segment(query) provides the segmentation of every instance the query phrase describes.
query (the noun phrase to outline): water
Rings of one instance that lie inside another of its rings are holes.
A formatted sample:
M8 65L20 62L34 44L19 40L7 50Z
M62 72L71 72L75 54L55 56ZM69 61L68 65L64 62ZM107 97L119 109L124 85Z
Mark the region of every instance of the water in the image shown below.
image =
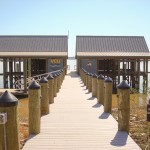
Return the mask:
M68 70L72 71L75 71L76 69L76 59L69 59L67 60Z
M76 59L69 59L67 60L68 70L72 71L76 71ZM3 88L3 76L0 76L0 88ZM0 73L3 73L3 64L0 60ZM148 74L148 78L150 81L150 74ZM141 81L140 89L142 89L142 83ZM148 87L150 87L150 82L149 80ZM150 67L149 67L148 71L150 72ZM142 81L142 79L143 81L142 76L140 80ZM143 71L142 68L141 66L141 71ZM150 66L150 62L149 61L149 66Z

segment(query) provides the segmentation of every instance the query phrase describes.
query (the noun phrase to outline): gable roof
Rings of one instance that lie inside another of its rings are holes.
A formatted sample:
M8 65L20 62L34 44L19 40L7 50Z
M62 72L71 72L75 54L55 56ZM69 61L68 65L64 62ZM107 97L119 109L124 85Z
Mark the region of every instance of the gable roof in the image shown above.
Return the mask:
M35 56L40 55L49 57L50 56L56 56L54 55L61 56L66 56L67 58L68 52L68 36L0 36L0 57L5 56L6 58L7 54L9 56L19 56L19 54L23 56Z
M96 57L101 56L105 57L106 56L112 57L117 56L139 56L144 53L145 54L149 53L149 51L145 40L143 36L77 36L76 39L76 54L77 58L79 56L91 56Z

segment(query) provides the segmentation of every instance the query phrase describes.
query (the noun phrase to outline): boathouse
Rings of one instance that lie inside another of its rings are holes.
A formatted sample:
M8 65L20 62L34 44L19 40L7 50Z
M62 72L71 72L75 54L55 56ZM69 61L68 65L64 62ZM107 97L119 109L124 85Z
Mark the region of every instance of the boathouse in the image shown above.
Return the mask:
M15 88L14 84L16 80L23 79L25 84L27 78L33 76L61 69L67 66L68 50L68 36L0 36L0 59L3 63L3 71L0 75L3 76L3 80L4 88Z
M113 87L115 93L116 91L116 87L123 79L128 81L128 82L132 88L135 88L139 90L143 90L147 87L148 83L148 61L150 58L150 53L147 45L145 40L143 36L77 36L76 39L76 48L77 70L79 74L79 69L83 68L87 71L93 73L99 74L103 74L105 77L110 76L113 80ZM140 89L141 84L143 86L142 89Z

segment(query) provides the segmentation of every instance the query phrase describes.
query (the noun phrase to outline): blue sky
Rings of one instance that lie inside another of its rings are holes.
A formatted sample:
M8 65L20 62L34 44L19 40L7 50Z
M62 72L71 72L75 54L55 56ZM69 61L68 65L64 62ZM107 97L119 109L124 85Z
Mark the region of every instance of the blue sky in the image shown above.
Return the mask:
M75 52L75 45L76 35L121 35L130 36L135 35L144 36L146 40L147 44L150 50L150 0L0 0L0 35L67 35L69 30L69 55L73 56Z

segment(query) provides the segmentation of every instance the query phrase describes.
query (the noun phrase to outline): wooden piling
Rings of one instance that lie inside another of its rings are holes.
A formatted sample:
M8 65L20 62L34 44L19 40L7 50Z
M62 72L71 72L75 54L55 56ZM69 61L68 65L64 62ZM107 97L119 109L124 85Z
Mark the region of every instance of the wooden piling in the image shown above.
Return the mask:
M54 97L58 96L57 95L57 74L56 73L53 75L54 79Z
M92 79L92 96L95 97L96 97L97 89L96 91L97 87L97 75L95 74L93 74Z
M51 74L47 77L49 89L48 87L49 102L50 104L54 103L54 79L52 75Z
M97 84L97 102L101 104L104 104L104 77L101 73L97 78L98 79Z
M112 92L113 82L111 78L109 77L108 76L104 83L105 88L105 92L103 93L105 93L104 98L104 112L109 113L111 114L112 106Z
M44 77L40 80L41 92L41 115L45 115L49 113L49 103L48 88L48 80Z
M89 87L88 91L91 92L92 92L92 78L93 74L91 73L90 72L89 79Z
M0 113L6 113L7 115L7 119L6 123L2 124L0 124L0 150L20 150L19 142L19 138L18 121L18 99L10 93L7 91L6 90L0 98Z
M125 132L129 133L129 128L130 112L130 87L126 82L124 79L118 86L118 94L119 98L118 101L118 130L121 131L127 131Z
M40 133L40 126L41 110L41 102L40 98L41 96L41 92L40 85L35 81L34 81L30 84L29 89L29 95L28 93L29 97L29 134L36 134Z

